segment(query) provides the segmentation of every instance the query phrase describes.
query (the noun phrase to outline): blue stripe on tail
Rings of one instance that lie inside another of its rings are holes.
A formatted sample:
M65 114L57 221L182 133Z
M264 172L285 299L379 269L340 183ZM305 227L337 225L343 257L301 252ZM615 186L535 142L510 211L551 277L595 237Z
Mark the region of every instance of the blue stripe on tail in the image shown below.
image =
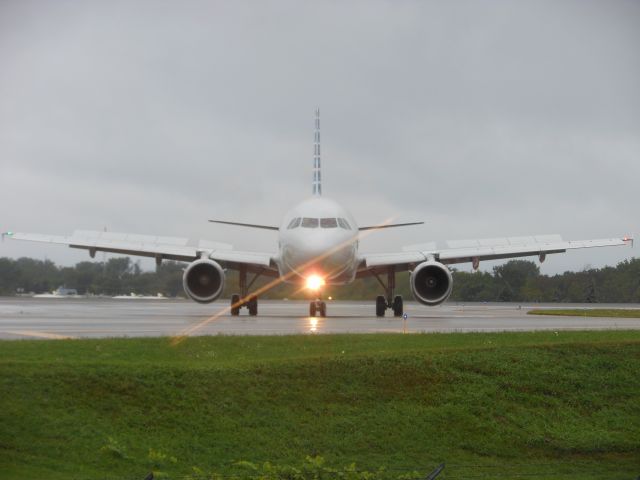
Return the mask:
M315 112L315 122L314 145L313 181L313 196L321 196L322 192L321 175L321 166L320 143L320 112L318 107Z

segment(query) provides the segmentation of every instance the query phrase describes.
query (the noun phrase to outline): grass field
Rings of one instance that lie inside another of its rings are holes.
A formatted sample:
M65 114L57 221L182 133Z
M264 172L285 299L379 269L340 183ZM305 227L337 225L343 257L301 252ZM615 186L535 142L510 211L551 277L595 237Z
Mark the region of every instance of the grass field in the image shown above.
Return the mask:
M193 471L230 473L239 470L233 463L240 460L298 466L306 456L322 456L328 465L339 467L355 462L358 468L373 470L384 466L390 479L415 469L424 475L442 461L448 464L439 479L539 478L544 479L633 479L640 475L640 332L632 331L474 334L285 336L281 337L195 337L173 346L167 338L0 342L0 479L44 478L141 479L151 470L164 472L165 478L182 478Z
M527 312L528 314L535 315L575 316L603 317L620 318L640 318L640 309L532 309Z

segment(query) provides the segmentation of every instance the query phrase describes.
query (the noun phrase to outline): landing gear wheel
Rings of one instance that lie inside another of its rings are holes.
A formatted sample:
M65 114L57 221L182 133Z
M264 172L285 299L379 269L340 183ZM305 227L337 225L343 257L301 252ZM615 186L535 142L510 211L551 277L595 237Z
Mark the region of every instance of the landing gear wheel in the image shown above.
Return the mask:
M309 312L310 317L316 317L316 303L314 302L310 302L309 309L310 314Z
M231 295L231 315L233 316L237 316L239 315L240 307L238 304L240 300L240 295L236 294Z
M376 316L380 317L384 317L386 308L387 307L386 300L383 296L377 296L376 299Z
M392 307L394 314L395 317L401 317L403 314L403 301L402 296L398 295L397 294L394 298Z
M258 298L254 296L254 297L249 298L251 299L247 302L248 309L251 316L256 316L258 311Z
M326 317L326 304L323 300L323 302L320 302L319 308L320 312L320 317Z

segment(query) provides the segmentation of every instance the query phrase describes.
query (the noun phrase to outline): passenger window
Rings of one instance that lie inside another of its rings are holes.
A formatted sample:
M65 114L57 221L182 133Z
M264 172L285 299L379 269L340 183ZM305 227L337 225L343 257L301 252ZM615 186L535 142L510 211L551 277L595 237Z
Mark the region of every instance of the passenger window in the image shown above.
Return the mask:
M292 219L290 223L287 228L288 229L293 229L299 226L300 224L301 218L299 217Z
M302 218L301 226L304 228L318 228L319 219L315 218L310 218L304 217L306 218Z
M337 220L340 227L347 230L351 230L351 228L349 224L346 220L342 218L338 218Z
M335 218L321 218L320 220L320 224L321 228L337 228L337 222Z

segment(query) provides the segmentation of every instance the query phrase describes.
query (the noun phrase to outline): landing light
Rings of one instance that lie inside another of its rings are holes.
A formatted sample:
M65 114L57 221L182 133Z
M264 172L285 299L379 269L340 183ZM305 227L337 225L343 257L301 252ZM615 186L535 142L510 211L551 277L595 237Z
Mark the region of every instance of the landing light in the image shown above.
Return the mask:
M326 283L325 282L324 279L319 276L314 274L315 275L310 275L306 280L306 287L311 290L317 290L322 286Z

